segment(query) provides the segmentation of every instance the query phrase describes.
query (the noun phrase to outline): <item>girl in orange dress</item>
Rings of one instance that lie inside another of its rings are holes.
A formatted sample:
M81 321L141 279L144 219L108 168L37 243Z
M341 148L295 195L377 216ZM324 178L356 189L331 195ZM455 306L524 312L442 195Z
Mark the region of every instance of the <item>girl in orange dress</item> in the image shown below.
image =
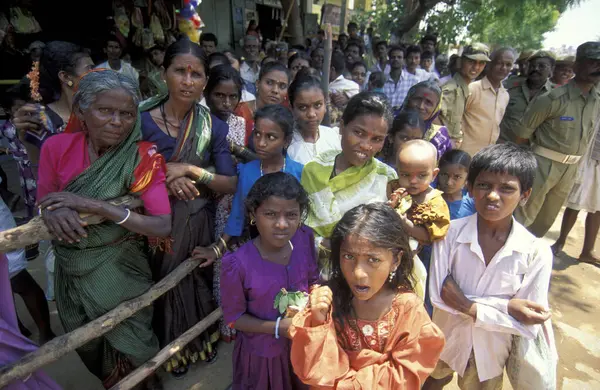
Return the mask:
M292 338L291 358L294 371L301 380L315 389L371 389L418 390L435 367L444 345L444 336L438 327L432 323L423 306L423 302L413 291L414 282L411 278L413 258L408 241L408 237L396 212L386 204L375 203L358 206L348 211L336 226L331 239L332 278L327 285L312 290L308 307L294 317L290 331Z

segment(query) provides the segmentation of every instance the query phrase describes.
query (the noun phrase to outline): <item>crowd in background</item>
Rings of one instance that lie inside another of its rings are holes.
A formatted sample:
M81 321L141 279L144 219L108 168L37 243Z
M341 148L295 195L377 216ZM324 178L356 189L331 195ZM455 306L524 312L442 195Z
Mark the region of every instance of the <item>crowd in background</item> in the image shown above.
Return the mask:
M109 388L220 306L224 317L171 357L163 367L176 378L185 375L192 363L216 361L219 341L233 342L233 389L367 388L376 389L442 389L457 372L461 389L501 389L505 367L513 386L526 376L534 388L552 388L557 359L550 319L548 292L553 258L562 248L580 210L588 212L582 261L597 262L593 252L600 221L599 163L600 153L600 41L580 45L576 58L559 60L547 51L518 53L508 46L491 49L483 43L467 44L457 56L438 53L436 35L426 35L418 42L394 46L352 23L334 42L324 29L304 46L264 45L255 25L244 38L243 55L221 49L216 35L205 31L198 45L183 37L167 47L151 47L142 67L124 60L125 48L112 36L105 41L106 62L95 65L86 49L62 40L36 44L31 50L40 65L4 94L3 103L10 116L1 129L19 169L22 194L2 193L3 230L15 226L11 213L21 196L30 217L39 212L54 238L45 254L50 284L45 296L56 303L63 329L68 333L144 292L190 257L201 261L199 267L154 303L76 351L88 369ZM43 290L27 272L26 253L22 250L6 253L12 290L23 297L44 342L54 338ZM23 325L12 319L0 323L21 353L34 348ZM512 369L532 356L520 354L520 343L540 343L545 351L532 372ZM567 204L560 237L552 249L539 241ZM129 193L141 199L143 207L116 207L112 201ZM48 389L56 386L41 373L22 380ZM162 388L158 375L152 375L142 384L148 388ZM19 358L19 353L0 351L2 365ZM88 225L81 214L101 215L103 223Z

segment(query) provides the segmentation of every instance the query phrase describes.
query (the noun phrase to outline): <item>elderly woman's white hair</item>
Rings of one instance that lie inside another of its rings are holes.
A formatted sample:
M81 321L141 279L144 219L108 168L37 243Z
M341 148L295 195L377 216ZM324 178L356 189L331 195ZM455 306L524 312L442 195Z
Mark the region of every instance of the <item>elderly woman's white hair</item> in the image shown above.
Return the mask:
M93 104L98 94L109 90L122 89L130 94L136 107L138 106L140 99L140 93L138 83L130 77L112 70L102 70L100 71L93 71L83 76L78 84L77 91L74 96L73 101L73 106L85 111Z

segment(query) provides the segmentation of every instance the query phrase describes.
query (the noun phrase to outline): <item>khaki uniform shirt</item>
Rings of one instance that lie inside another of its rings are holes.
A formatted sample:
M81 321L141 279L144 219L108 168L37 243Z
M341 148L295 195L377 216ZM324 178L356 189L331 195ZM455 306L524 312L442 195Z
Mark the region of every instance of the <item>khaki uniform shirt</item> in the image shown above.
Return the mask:
M515 78L514 82L509 82L505 84L509 95L509 102L500 126L500 139L506 141L515 142L515 131L522 119L526 110L533 100L539 96L547 93L553 89L552 83L548 80L535 96L531 97L531 92L527 85L525 78Z
M442 105L441 112L439 117L442 124L446 126L449 134L452 139L462 140L463 136L461 125L467 99L469 95L469 90L468 85L460 74L456 73L452 78L452 79L442 86Z
M473 82L468 86L470 94L468 95L462 122L463 140L460 149L468 153L472 156L487 146L495 144L498 139L500 130L500 124L504 115L509 99L509 94L501 84L498 90L494 88L486 76L483 79Z
M583 156L593 137L594 122L600 111L600 92L597 86L593 87L586 98L572 79L569 83L553 90L547 94L539 97L529 106L520 125L515 133L519 137L532 140L534 144L565 154Z

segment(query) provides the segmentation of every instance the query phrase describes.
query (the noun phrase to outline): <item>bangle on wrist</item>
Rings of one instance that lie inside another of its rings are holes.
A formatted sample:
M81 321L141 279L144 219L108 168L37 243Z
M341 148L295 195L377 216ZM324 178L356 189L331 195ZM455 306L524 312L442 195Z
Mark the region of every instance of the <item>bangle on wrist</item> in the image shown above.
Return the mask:
M196 182L198 183L207 185L208 184L214 179L214 174L204 169L202 169L200 174L198 176Z
M215 252L217 259L221 258L222 256L222 254L219 248L218 249L218 245L215 245L212 247L214 252Z
M228 251L229 249L225 240L221 237L219 237L220 242L223 244L223 247L225 251Z
M280 322L282 318L280 317L278 317L276 321L275 330L275 338L278 339L280 338L279 334L279 330Z
M114 222L118 225L121 225L126 222L129 218L131 214L131 211L129 209L125 209L127 213L125 217L120 221L118 222Z

